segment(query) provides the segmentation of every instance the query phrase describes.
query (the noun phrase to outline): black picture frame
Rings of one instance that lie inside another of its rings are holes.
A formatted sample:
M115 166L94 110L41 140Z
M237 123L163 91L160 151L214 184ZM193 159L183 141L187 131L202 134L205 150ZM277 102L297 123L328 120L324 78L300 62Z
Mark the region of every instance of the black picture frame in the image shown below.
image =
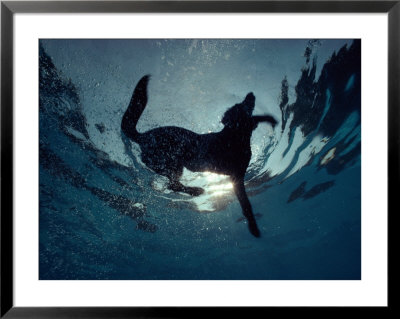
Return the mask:
M217 316L242 315L248 317L269 315L273 312L295 311L298 317L312 309L305 307L278 308L274 307L228 308L220 307L216 308L166 307L155 308L137 307L89 307L85 308L75 307L54 308L50 307L37 307L33 308L15 307L13 301L13 136L13 21L15 13L90 13L155 12L165 13L234 12L254 13L258 12L281 13L388 13L388 167L388 194L389 212L395 210L397 190L399 185L399 147L400 139L398 126L400 98L400 0L395 1L1 1L1 283L1 317L12 318L170 318L212 315ZM389 288L388 307L376 308L380 312L387 312L392 310L393 303ZM334 314L344 309L337 307L328 309ZM311 308L318 312L326 312L326 308ZM370 308L357 308L358 310L371 312ZM391 240L388 236L389 252Z

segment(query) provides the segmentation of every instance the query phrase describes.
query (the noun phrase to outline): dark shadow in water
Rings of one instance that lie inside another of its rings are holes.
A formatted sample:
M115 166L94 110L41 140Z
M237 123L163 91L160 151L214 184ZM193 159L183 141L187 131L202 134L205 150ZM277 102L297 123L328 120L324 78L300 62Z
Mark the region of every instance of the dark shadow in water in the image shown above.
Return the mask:
M89 139L89 135L86 128L87 126L86 119L83 113L77 89L71 81L63 79L51 59L40 44L39 49L39 74L40 96L39 94L40 125L39 162L42 168L48 171L51 175L59 177L72 186L84 191L89 191L100 200L119 212L124 215L131 217L137 224L137 229L143 230L149 232L155 232L158 227L144 220L146 209L144 205L139 204L120 195L113 194L97 187L88 185L86 179L79 173L71 168L52 150L50 145L46 142L47 135L45 133L47 128L57 127L72 141L88 152L90 162L96 167L106 174L115 182L128 190L131 186L127 182L112 172L114 170L118 170L126 172L131 176L131 172L125 167L115 162L110 160L107 154L97 149L91 144L77 138L67 130L69 127L83 134L85 138ZM105 127L102 122L101 124L95 124L100 133L105 132ZM40 202L44 199L40 197ZM69 104L67 108L65 104Z
M299 198L304 195L305 191L305 187L307 183L308 182L302 182L299 187L294 190L289 197L289 200L288 198L287 203L289 203Z
M300 198L303 198L303 200L307 200L316 196L334 186L335 182L333 181L334 180L330 181L318 184L312 187L310 190L306 191L306 186L307 182L303 182L292 192L287 201L287 203L289 203Z
M303 68L301 76L295 87L296 99L294 103L289 104L288 91L290 85L285 77L281 83L280 106L282 117L282 132L286 125L290 125L289 140L289 148L295 131L298 126L306 137L312 134L319 134L328 138L334 136L346 119L354 112L358 113L359 119L357 125L361 124L361 40L355 39L350 47L344 46L338 51L334 53L324 65L318 80L316 76L317 67L316 60L310 60L314 44L310 42L306 49L307 66ZM361 143L343 156L339 155L352 142L346 141L346 137L336 145L336 156L326 164L320 164L319 168L326 167L328 174L337 174L357 160L361 151ZM288 121L291 116L294 117L290 123Z
M137 224L137 229L138 229L150 232L154 232L157 230L157 226L148 222L143 219L146 210L144 206L128 199L120 195L112 194L104 190L88 185L85 179L77 172L67 166L62 159L44 145L44 143L40 143L39 153L40 165L54 176L61 178L76 188L83 190L88 190L100 200L105 203L110 207L118 211L122 214L131 217Z
M313 187L307 192L303 195L303 199L306 200L314 197L327 190L332 187L335 183L334 181L330 181L322 183L321 183Z
M105 127L104 123L96 123L95 126L98 131L102 134L105 132Z

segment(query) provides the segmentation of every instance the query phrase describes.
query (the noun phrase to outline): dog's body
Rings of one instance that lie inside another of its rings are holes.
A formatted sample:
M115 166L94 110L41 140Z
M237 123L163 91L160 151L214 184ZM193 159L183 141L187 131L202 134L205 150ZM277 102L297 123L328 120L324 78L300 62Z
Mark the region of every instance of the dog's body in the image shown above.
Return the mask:
M174 127L161 127L140 134L136 129L136 125L147 103L147 86L150 76L144 76L137 85L134 91L129 105L122 119L121 128L125 135L140 145L141 151L141 157L144 164L160 175L166 176L169 180L169 189L187 193L193 196L200 195L204 190L200 188L184 186L179 181L184 167L193 172L211 172L219 174L229 175L234 186L234 191L238 198L245 216L248 222L250 231L254 236L259 237L260 235L244 186L244 176L251 158L250 139L253 131L261 121L268 122L275 126L276 120L270 116L252 116L255 100L253 93L249 93L243 102L235 105L225 112L222 122L225 126L221 133L197 134L184 128Z

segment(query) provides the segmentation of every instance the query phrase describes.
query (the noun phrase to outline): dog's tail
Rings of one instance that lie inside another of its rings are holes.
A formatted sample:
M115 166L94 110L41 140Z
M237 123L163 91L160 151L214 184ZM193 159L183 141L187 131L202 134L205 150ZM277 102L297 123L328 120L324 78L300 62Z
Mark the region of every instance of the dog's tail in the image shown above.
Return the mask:
M138 121L146 106L147 102L147 86L151 75L144 75L138 83L135 88L128 107L122 119L121 126L122 132L128 137L134 141L138 142L140 134L136 128Z

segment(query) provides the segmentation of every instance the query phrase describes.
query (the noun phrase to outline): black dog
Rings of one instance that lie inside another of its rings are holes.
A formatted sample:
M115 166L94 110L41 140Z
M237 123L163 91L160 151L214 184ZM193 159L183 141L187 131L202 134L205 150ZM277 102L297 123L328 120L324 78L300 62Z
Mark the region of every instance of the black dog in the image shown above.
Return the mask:
M277 122L272 116L252 116L255 104L255 97L252 93L248 93L244 101L233 106L225 112L222 121L224 129L218 133L202 134L197 134L186 129L172 126L157 128L144 133L139 133L136 128L137 123L147 103L147 87L150 76L146 75L139 82L134 91L129 105L122 119L121 128L124 134L140 145L142 161L155 172L168 178L169 182L168 188L177 192L184 192L193 196L203 194L203 188L185 186L179 182L184 167L193 172L202 172L206 171L230 176L234 187L234 191L239 201L249 226L250 231L255 237L259 237L260 233L253 214L251 205L245 191L244 178L251 156L250 139L253 131L257 126L259 122L268 122L274 127Z

